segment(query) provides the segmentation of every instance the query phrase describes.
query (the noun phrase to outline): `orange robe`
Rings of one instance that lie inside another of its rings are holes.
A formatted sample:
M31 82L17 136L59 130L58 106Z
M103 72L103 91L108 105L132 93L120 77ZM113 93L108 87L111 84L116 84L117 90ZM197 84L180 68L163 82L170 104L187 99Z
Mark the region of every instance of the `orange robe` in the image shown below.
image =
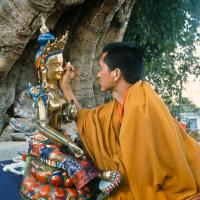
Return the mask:
M123 109L124 113L121 123L118 111L118 104L115 100L109 103L91 110L81 110L77 123L81 138L85 146L87 151L93 160L97 167L103 170L119 170L123 176L123 180L119 188L114 191L108 199L111 200L189 200L196 196L200 196L200 149L198 143L189 136L173 119L166 106L160 98L153 90L147 82L139 81L129 88L126 97Z

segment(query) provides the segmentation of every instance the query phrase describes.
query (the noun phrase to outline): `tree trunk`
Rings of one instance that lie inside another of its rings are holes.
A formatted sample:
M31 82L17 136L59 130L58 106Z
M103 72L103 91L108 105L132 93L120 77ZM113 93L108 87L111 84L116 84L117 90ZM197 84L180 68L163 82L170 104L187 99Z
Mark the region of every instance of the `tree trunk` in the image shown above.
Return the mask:
M135 0L97 0L99 1L90 0L86 1L82 0L22 0L2 0L0 3L0 25L1 29L0 36L0 51L0 134L10 118L17 114L13 112L13 107L15 100L22 90L26 89L27 82L34 82L34 56L37 50L38 46L36 39L39 33L40 23L40 14L43 14L47 21L47 25L51 32L59 36L69 29L70 35L64 53L64 57L72 63L80 71L81 76L76 78L74 82L74 91L84 107L93 107L98 104L103 103L105 96L99 93L98 86L96 82L95 75L98 70L98 64L96 59L104 45L110 42L122 40L129 18Z

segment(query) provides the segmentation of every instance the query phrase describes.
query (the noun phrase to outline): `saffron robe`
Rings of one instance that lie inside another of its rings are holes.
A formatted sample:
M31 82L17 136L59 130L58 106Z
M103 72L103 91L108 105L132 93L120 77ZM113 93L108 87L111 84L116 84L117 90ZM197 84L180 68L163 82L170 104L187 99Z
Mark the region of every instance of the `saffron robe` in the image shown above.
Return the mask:
M198 143L189 136L173 119L169 111L164 103L147 82L139 81L129 88L126 97L123 109L124 113L121 122L120 121L118 110L118 104L115 100L111 102L90 110L85 109L81 110L77 123L81 138L85 146L88 153L99 169L104 170L116 170L120 171L123 177L121 185L110 195L109 200L189 200L200 195L200 149Z

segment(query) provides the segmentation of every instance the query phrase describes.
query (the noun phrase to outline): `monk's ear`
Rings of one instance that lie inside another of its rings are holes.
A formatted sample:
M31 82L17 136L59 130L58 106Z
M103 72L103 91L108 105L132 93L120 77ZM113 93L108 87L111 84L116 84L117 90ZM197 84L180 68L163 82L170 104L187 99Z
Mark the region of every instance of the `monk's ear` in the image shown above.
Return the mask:
M115 73L114 76L114 80L117 81L119 80L122 74L121 70L119 68L115 68L114 73Z

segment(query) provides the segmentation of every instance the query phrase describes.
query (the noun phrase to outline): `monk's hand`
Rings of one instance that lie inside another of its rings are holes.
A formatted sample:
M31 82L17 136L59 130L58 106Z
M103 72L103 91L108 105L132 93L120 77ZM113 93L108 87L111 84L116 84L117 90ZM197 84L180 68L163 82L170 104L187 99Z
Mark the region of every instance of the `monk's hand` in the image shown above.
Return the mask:
M59 82L61 89L66 88L64 87L69 87L71 86L71 82L74 78L75 74L74 67L70 62L66 62L68 63L65 63L64 68L65 73L64 74L60 80Z

